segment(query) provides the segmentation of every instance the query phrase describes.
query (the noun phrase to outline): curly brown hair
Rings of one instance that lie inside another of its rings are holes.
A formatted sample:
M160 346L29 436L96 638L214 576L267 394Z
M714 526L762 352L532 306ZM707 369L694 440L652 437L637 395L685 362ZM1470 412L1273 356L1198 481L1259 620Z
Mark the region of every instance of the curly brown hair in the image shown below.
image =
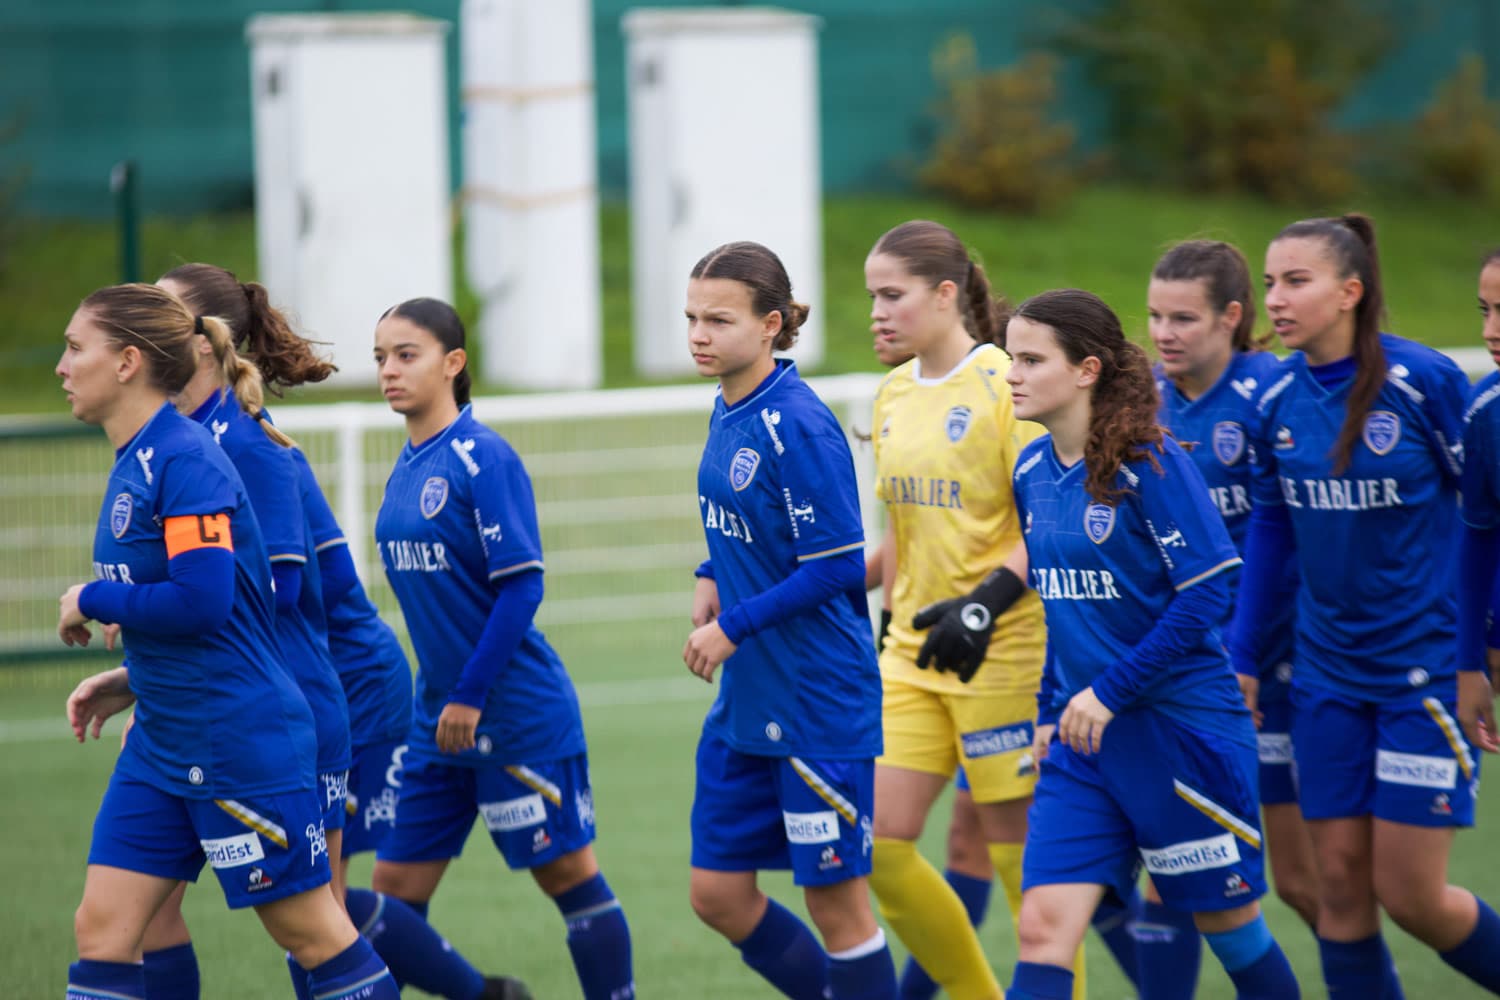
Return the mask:
M1124 463L1147 458L1158 473L1163 472L1158 457L1167 433L1157 420L1160 399L1146 351L1126 338L1119 319L1106 303L1091 293L1076 288L1047 291L1026 300L1016 309L1015 316L1050 328L1058 345L1071 364L1080 365L1089 356L1100 361L1099 375L1091 390L1091 415L1084 455L1087 493L1097 502L1114 507L1128 490L1115 486L1116 477Z

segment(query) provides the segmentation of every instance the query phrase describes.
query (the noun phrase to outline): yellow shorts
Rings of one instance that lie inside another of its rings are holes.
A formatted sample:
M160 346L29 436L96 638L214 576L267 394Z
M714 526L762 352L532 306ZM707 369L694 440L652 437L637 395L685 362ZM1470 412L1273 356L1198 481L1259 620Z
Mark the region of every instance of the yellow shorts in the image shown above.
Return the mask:
M883 720L885 754L877 759L877 764L952 777L959 766L964 768L975 802L1009 802L1032 795L1038 773L1032 754L1036 701L1034 695L965 696L940 693L887 679L883 681Z

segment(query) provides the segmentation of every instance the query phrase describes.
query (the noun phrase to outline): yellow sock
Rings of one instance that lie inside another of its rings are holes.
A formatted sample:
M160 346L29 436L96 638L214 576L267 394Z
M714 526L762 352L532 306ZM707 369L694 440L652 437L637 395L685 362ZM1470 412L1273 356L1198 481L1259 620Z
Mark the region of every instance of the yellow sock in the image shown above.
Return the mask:
M1021 884L1023 845L1011 843L990 843L988 847L988 853L997 878L1003 891L1012 917L1013 927L1018 929L1022 895ZM1087 992L1085 951L1081 942L1075 959L1073 1000L1086 1000Z
M913 842L876 837L874 843L873 868L869 881L885 920L927 973L955 1000L1000 1000L1000 987L983 954L962 902L936 869L919 854Z

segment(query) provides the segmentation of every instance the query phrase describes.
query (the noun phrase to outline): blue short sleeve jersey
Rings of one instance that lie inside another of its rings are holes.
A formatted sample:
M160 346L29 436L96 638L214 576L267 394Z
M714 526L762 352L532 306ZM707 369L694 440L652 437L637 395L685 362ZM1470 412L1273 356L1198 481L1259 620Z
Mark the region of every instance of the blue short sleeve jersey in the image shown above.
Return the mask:
M180 415L168 404L119 452L109 478L94 541L93 556L96 578L135 584L158 583L169 579L164 524L171 517L228 514L235 559L235 595L229 621L216 632L188 637L161 635L128 627L123 630L130 686L137 698L135 726L119 758L119 772L175 795L197 799L246 797L313 788L315 748L311 711L282 663L273 632L274 609L270 570L259 528L240 476L206 431Z
M325 606L328 649L348 701L351 743L357 747L403 738L410 729L413 697L409 663L393 630L382 619L359 582L331 606ZM314 475L306 456L296 448L292 453L297 466L301 496L314 549L318 554L348 543Z
M1015 472L1015 494L1028 552L1030 584L1043 601L1049 638L1045 685L1054 691L1051 707L1059 709L1138 645L1162 617L1176 593L1241 564L1223 521L1194 462L1169 437L1157 457L1163 471L1157 472L1147 458L1128 462L1116 475L1115 485L1127 491L1113 507L1096 502L1085 490L1087 471L1082 460L1067 467L1058 461L1048 434L1025 448ZM1144 688L1138 702L1197 729L1254 746L1254 731L1216 628L1209 631L1170 668Z
M1284 505L1293 526L1301 584L1297 612L1297 677L1318 687L1361 698L1390 699L1453 677L1456 604L1452 583L1453 547L1458 526L1457 490L1462 468L1462 418L1470 384L1454 362L1428 347L1387 334L1380 335L1389 373L1367 415L1347 468L1335 474L1330 456L1342 425L1351 380L1330 390L1319 384L1299 351L1284 361L1258 399L1251 441L1254 470L1252 504Z
M1489 374L1474 387L1471 399L1464 413L1464 451L1465 461L1462 478L1462 518L1467 525L1484 530L1500 529L1500 370Z
M294 612L274 614L276 635L282 659L307 698L317 727L319 773L346 770L351 762L347 702L328 652L325 620L321 597L321 582L309 532L293 451L269 439L257 420L245 412L232 392L214 392L192 416L206 427L240 473L265 540L265 548L271 562L290 562L301 566L301 592Z
M1249 427L1253 423L1255 399L1273 381L1280 362L1270 354L1257 351L1236 353L1216 383L1194 400L1186 398L1173 382L1158 371L1157 385L1162 399L1159 420L1181 444L1203 476L1212 499L1224 521L1238 552L1243 556L1252 505ZM1297 577L1294 567L1289 567L1270 606L1276 615L1259 626L1266 636L1259 665L1262 681L1273 680L1278 666L1292 661Z
M452 424L417 447L407 442L389 478L376 523L376 536L384 570L402 609L418 661L414 718L409 742L413 753L436 755L435 732L439 716L478 643L496 602L495 582L518 572L542 572L543 560L531 482L517 453L503 438L477 421L467 405ZM444 754L442 760L468 766L486 766L557 760L586 752L577 695L560 659L534 624L530 626L510 662L501 668L483 706L474 748L459 755Z
M852 456L842 428L830 410L798 376L794 362L779 359L772 374L751 394L730 407L717 398L698 475L699 505L721 608L724 612L786 580L803 562L863 548L864 536ZM798 756L829 759L864 759L882 752L881 687L863 592L846 592L793 618L746 637L722 667L718 694L704 727L740 753L775 757Z

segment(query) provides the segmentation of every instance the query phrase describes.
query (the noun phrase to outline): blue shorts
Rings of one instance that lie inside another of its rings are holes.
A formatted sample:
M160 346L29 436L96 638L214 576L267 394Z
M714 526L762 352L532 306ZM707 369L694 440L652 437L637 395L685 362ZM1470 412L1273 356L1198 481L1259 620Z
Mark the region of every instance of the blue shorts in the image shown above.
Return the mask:
M1480 765L1454 717L1455 684L1451 681L1396 699L1379 703L1302 685L1294 686L1293 746L1297 764L1303 815L1310 820L1373 816L1386 821L1429 827L1472 826Z
M349 778L342 852L345 857L377 849L394 828L401 785L402 762L407 746L404 738L354 747Z
M478 816L482 817L491 837L511 869L533 869L588 846L595 838L594 808L586 754L544 763L476 768L449 764L436 758L405 755L395 827L377 849L378 859L399 862L442 860L459 856Z
M231 908L258 906L327 884L331 876L319 801L310 789L237 799L202 800L181 798L117 771L112 776L95 821L88 862L169 879L195 882L206 860L213 868Z
M958 791L971 792L966 770L961 765L956 772L955 783L955 789Z
M320 772L318 776L318 788L321 798L323 821L327 832L341 831L345 825L349 785L349 771L345 769L331 772Z
M691 817L691 866L714 871L793 870L796 885L815 886L834 884L870 874L873 843L874 761L763 757L741 753L707 730L701 736L696 755L696 785Z
M1151 709L1122 712L1107 727L1100 755L1080 756L1054 737L1042 765L1023 858L1023 888L1058 883L1099 884L1127 899L1143 863L1166 905L1185 912L1211 912L1239 907L1265 893L1255 750L1192 729Z
M1264 806L1298 803L1298 787L1291 732L1293 712L1288 685L1263 680L1257 706L1262 714L1262 725L1257 734L1260 784L1260 801Z

